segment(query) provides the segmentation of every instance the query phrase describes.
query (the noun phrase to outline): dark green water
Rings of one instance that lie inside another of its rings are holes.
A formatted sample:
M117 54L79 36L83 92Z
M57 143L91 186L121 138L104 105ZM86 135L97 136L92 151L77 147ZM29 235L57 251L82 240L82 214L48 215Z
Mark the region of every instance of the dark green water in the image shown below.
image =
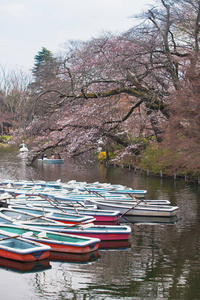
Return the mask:
M126 169L112 168L85 163L81 161L69 161L62 165L40 165L36 163L33 167L27 167L22 160L16 157L16 152L0 152L0 178L35 180L33 179L56 180L60 178L63 182L74 179L81 181L93 182L97 181L123 184L136 189L148 189L147 199L169 199L173 205L179 205L178 220L170 223L168 219L158 223L134 223L130 224L132 231L129 243L105 245L108 249L100 250L96 253L89 256L69 256L56 257L33 266L29 265L17 265L11 262L0 259L0 280L1 299L79 299L109 299L200 299L200 188L195 184L186 183L182 181L162 178L147 177Z

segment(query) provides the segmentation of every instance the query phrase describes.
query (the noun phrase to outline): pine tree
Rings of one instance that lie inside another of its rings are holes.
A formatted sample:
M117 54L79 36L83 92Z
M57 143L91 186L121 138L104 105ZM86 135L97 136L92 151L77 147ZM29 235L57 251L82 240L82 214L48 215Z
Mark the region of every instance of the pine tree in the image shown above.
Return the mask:
M55 57L54 59L52 52L44 47L43 47L41 51L38 52L34 59L35 61L34 66L32 70L33 76L34 76L36 81L39 80L43 82L46 82L51 81L55 78L56 74L57 62Z

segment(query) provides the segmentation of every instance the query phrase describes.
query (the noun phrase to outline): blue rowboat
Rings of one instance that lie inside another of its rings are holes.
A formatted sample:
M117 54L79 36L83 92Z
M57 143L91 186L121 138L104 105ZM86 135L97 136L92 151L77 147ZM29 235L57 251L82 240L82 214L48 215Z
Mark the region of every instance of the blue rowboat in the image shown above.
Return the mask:
M95 218L91 216L83 216L76 214L72 214L65 212L60 211L62 210L52 211L54 210L44 208L44 206L42 210L42 206L39 210L39 208L21 206L17 205L12 205L14 206L9 206L9 208L13 209L19 212L24 212L38 216L46 217L48 219L60 222L67 224L87 223L89 223L95 221Z
M6 223L20 222L20 223L25 225L28 224L28 225L33 223L42 224L46 223L49 224L59 224L61 223L53 220L50 220L40 215L41 216L36 216L36 215L24 212L9 208L0 208L0 223L3 222L3 223L8 222ZM5 220L5 222L3 221L1 220Z
M64 159L45 159L41 160L43 159L38 159L39 164L40 163L47 164L63 164L64 163Z
M0 202L5 205L3 206L5 207L9 205L22 206L32 207L32 206L40 208L45 207L48 209L49 207L56 208L60 208L60 210L67 208L71 208L75 209L78 208L82 208L80 207L87 209L92 210L97 208L97 206L93 204L83 204L85 203L79 201L71 202L72 201L66 202L61 202L54 199L47 198L49 199L47 200L41 198L36 199L36 197L20 196L20 198L18 198L18 196L15 198L11 198L3 200Z
M49 205L48 207L43 206L43 210L41 204L40 206L32 205L32 207L22 206L23 205L19 206L17 203L17 205L13 205L9 206L11 208L19 211L19 210L33 214L39 215L43 215L43 213L45 213L45 217L53 220L69 224L73 224L83 222L87 223L90 222L111 222L113 223L118 221L120 212L118 211L91 209L80 207L63 208L62 207L58 208Z

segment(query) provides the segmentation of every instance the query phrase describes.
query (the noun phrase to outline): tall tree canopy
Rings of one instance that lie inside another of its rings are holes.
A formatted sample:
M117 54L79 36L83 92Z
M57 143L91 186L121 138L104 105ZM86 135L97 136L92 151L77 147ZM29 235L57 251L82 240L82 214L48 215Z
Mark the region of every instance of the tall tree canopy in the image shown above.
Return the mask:
M41 51L39 51L37 55L36 55L34 59L35 61L34 65L33 70L32 69L33 74L36 78L39 77L43 78L45 76L49 76L51 73L51 66L54 61L53 55L52 54L50 50L47 50L44 46Z
M172 140L176 139L177 127L187 123L190 129L184 131L184 139L191 138L190 132L198 132L199 116L197 112L199 100L199 40L200 4L198 0L160 0L140 15L133 17L138 19L137 26L118 36L108 34L86 41L70 41L66 43L62 56L56 57L44 47L35 57L35 64L33 70L34 82L29 86L31 93L29 105L32 120L27 129L30 134L38 134L47 147L62 145L65 151L71 155L77 155L98 147L98 140L102 139L106 149L120 145L124 148L121 153L123 157L139 152L147 144L141 143L141 148L136 147L134 142L136 137L145 138L151 140L150 145L154 137L163 146L163 141L169 141L170 132L174 133ZM185 108L185 90L190 96L189 112L187 115ZM193 134L193 144L198 144L198 134ZM196 115L191 122L183 121L193 115L195 110ZM170 148L167 143L164 148Z

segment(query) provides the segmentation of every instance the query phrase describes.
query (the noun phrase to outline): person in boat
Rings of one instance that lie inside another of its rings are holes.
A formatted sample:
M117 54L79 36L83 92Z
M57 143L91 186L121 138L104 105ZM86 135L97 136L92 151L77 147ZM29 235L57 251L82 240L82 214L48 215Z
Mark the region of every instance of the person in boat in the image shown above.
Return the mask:
M53 153L51 155L51 159L55 159L55 157Z
M44 154L42 159L44 160L48 159L46 154Z
M57 159L62 159L60 153L57 153Z

